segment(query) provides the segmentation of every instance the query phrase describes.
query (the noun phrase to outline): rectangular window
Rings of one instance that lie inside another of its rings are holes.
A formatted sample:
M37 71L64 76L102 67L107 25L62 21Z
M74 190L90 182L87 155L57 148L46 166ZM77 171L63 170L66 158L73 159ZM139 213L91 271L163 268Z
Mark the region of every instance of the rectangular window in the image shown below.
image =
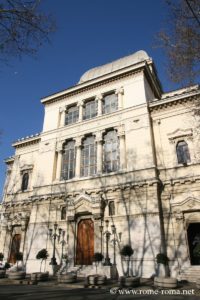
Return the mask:
M83 110L83 118L84 120L94 118L96 115L97 117L97 101L93 100L86 102Z
M72 124L77 122L79 118L79 108L76 106L72 106L74 107L70 107L67 111L65 121L65 125L67 125Z
M113 93L114 94L105 95L103 98L103 114L111 113L117 110L118 108L118 97L117 95Z

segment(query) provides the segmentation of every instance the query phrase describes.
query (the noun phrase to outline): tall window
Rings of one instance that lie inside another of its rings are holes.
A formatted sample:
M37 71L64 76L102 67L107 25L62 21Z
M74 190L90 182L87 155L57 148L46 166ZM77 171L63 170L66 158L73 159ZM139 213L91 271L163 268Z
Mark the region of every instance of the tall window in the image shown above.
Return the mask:
M83 118L84 120L92 118L96 116L97 114L97 101L93 100L86 102L84 106L83 113Z
M22 181L21 190L23 191L27 190L28 187L29 175L28 173L24 173L22 177Z
M113 93L114 94L105 95L103 99L103 112L104 114L113 112L117 110L118 108L118 97L117 95Z
M67 180L73 178L75 175L75 142L73 141L68 141L64 146L62 160L62 165L61 178L65 180Z
M108 172L117 171L119 168L119 145L117 133L115 130L112 130L108 132L107 133L104 137L104 143L103 160L104 172Z
M66 207L62 207L61 212L61 220L65 220L66 218Z
M84 140L83 145L81 156L81 176L87 176L94 175L96 172L96 146L95 139L93 136L89 136L91 137L88 137Z
M185 163L190 162L190 155L188 146L186 142L185 141L181 141L177 143L176 150L178 163L187 164Z
M68 108L65 119L65 125L72 124L77 122L79 117L79 110L77 106L73 106L73 107Z
M109 216L111 216L115 215L115 206L114 201L110 201L109 204L108 209L109 207Z

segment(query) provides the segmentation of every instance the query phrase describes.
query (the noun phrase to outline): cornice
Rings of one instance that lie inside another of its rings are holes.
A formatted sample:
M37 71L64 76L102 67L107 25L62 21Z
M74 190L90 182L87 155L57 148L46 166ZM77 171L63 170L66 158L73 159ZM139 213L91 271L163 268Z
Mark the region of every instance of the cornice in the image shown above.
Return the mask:
M97 79L91 80L87 82L80 84L77 85L58 93L49 96L41 99L41 103L45 104L51 104L51 103L59 101L66 98L67 97L72 96L83 93L83 92L91 90L111 82L117 81L123 78L132 76L133 75L137 74L144 70L146 66L146 62L142 62L133 67L128 67L119 71L114 72L107 75L102 76Z
M20 139L12 144L13 147L18 148L19 148L31 145L36 144L40 142L41 138L39 134L35 135L37 136L32 136Z
M150 102L149 103L149 108L150 112L162 110L166 108L172 107L176 106L180 104L185 104L193 100L197 100L200 96L200 91L199 89L197 90L198 89L183 93L181 94L171 96L173 97L162 98L161 100L157 100Z

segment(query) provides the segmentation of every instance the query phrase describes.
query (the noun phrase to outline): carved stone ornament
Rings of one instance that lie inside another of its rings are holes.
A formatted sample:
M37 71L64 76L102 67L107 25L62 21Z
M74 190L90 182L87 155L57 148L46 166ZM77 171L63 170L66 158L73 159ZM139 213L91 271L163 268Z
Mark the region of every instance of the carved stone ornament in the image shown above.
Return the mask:
M176 212L175 214L175 218L177 222L178 223L182 223L184 221L184 217L182 212Z
M96 142L102 142L102 137L103 131L99 131L95 133L96 138Z
M180 128L177 129L171 133L167 134L169 140L172 144L176 143L182 139L191 139L193 136L193 132L192 128L184 129L178 129Z
M118 132L117 132L119 137L121 137L125 136L125 126L126 125L122 124L120 126L116 128Z
M77 104L78 108L79 106L83 106L84 105L84 101L82 100L80 100Z
M33 164L22 164L24 165L20 166L20 172L21 174L25 172L29 172L33 170Z
M75 142L76 142L75 146L77 147L81 147L82 143L82 140L83 136L79 136L75 138Z
M200 209L200 200L196 198L190 196L185 199L181 201L171 201L172 208L173 206L176 211L177 211L178 208L179 210L180 211L185 211L190 210L195 208L196 209Z
M103 98L102 94L98 94L95 98L95 100L98 100L96 101L101 100L103 99Z
M119 94L123 95L124 94L124 90L123 87L119 87L121 88L116 89L115 94Z
M57 152L61 152L63 149L63 143L64 142L61 141L57 142L56 149Z
M66 111L66 106L61 107L59 109L60 114L61 113Z

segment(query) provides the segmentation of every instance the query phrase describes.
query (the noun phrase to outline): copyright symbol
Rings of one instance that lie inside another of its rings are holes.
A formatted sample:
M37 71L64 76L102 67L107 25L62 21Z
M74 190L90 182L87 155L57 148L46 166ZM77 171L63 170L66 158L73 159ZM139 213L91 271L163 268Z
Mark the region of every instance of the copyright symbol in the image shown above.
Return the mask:
M118 293L118 287L115 287L110 289L110 294L113 294L114 295Z

